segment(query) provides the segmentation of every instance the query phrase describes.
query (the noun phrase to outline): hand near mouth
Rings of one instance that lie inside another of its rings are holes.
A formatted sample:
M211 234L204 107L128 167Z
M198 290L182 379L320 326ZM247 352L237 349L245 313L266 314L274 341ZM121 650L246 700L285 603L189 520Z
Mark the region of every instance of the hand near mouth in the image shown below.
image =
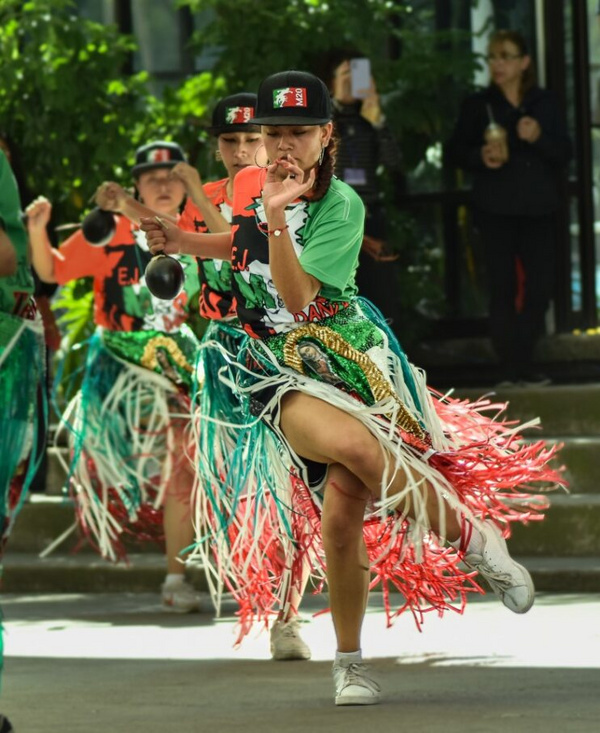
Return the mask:
M293 158L279 158L268 167L266 180L263 189L263 202L266 211L283 208L301 196L313 187L316 176L315 170L311 169L308 175L299 167L295 163Z

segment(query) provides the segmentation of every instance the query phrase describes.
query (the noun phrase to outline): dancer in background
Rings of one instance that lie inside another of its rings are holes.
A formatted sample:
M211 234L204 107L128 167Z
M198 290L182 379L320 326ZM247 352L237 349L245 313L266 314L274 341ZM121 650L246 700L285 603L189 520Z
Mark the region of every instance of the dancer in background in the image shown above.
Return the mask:
M246 501L237 502L235 486L221 501L209 488L216 472L226 473L236 450L238 431L234 429L218 430L218 423L238 425L244 421L240 397L218 377L228 372L232 384L235 378L224 355L238 353L247 337L237 317L231 281L232 273L230 260L198 257L198 271L201 284L200 315L209 321L200 352L200 369L202 384L197 397L197 437L200 455L211 458L199 465L211 464L211 468L200 475L195 497L195 521L198 536L213 535L217 544L222 538L223 526L228 528L229 542L234 543L233 534L244 532ZM185 162L179 162L172 170L172 175L184 182L189 197L177 226L186 232L230 232L234 181L237 174L265 155L259 127L253 124L256 102L256 94L239 93L222 98L214 107L210 132L217 141L216 158L223 163L227 173L225 178L203 184L197 169ZM299 560L294 561L293 544L273 559L273 574L265 587L272 588L265 601L265 619L273 604L280 607L270 631L271 654L275 660L310 659L310 650L301 637L298 610L308 578L308 568ZM115 183L102 186L96 201L104 208L121 212L133 219L145 213L140 204ZM197 549L202 565L209 568L215 553L209 543L200 543ZM218 609L222 588L217 572L213 577L209 572L208 577ZM263 527L263 543L272 541L268 521ZM268 492L265 492L265 506L269 505Z
M4 152L0 149L0 571L3 553L18 512L24 502L36 469L35 461L30 458L36 455L34 437L37 433L37 421L44 418L45 406L40 415L37 409L37 394L44 377L44 348L43 325L36 311L33 299L34 285L30 267L26 232L21 219L21 206L16 181ZM3 653L2 633L0 625L0 671L2 667Z
M190 394L193 388L198 339L187 325L191 300L199 288L195 263L191 259L181 258L186 275L185 288L170 302L153 297L145 283L144 273L151 256L142 233L131 219L115 216L115 231L107 244L92 247L78 230L57 249L52 248L45 232L51 211L51 203L40 197L27 210L34 266L42 281L63 283L82 277L93 277L95 333L88 348L84 379L81 388L62 418L72 437L73 454L69 472L80 525L105 558L116 560L125 555L123 540L127 534L142 539L158 535L157 526L162 524L166 549L167 574L161 590L164 608L178 612L199 610L201 597L185 579L184 552L193 542L190 499L193 483L193 447L190 434ZM186 159L179 145L169 142L155 141L138 148L132 174L140 200L145 205L176 221L185 198L183 182L170 176L173 166Z

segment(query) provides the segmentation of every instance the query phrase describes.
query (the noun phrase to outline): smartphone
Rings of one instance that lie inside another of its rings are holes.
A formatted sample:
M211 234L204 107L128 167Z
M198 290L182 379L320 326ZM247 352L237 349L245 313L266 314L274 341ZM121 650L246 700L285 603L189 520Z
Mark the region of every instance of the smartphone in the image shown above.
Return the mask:
M356 58L350 60L351 84L351 94L356 99L363 99L367 97L371 86L371 71L370 60L366 58Z

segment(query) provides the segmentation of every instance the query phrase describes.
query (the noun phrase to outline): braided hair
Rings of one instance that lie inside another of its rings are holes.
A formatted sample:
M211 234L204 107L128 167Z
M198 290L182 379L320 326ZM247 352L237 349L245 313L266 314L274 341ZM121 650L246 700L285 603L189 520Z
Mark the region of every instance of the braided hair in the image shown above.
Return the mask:
M329 189L332 177L335 171L335 166L338 143L338 137L334 127L328 146L323 149L323 159L318 169L314 186L312 192L311 201L317 201L323 198Z

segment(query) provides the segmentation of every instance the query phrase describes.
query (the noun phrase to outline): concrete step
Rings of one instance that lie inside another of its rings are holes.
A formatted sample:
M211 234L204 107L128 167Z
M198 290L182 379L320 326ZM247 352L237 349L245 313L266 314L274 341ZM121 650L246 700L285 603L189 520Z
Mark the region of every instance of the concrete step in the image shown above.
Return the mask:
M562 443L562 448L554 465L564 465L565 469L563 476L568 485L571 492L575 494L589 494L600 493L600 479L598 475L598 466L600 459L600 429L597 436L583 437L564 436L553 438L551 442Z
M540 417L542 428L528 431L527 436L533 439L539 436L546 438L570 436L576 437L600 435L600 384L588 385L562 385L532 388L518 387L500 388L496 387L487 391L481 388L457 389L452 395L473 400L487 394L494 403L507 403L506 417L524 422Z
M67 473L61 463L61 459L68 464L69 460L69 452L67 447L63 446L55 446L49 445L47 449L47 463L46 486L46 492L48 495L59 496L63 494L67 477Z
M505 378L491 347L490 339L482 337L450 338L432 338L423 340L409 349L409 357L411 361L427 371L429 384L439 387L482 385L493 385ZM564 384L578 382L597 383L600 379L600 333L578 335L564 333L550 335L541 339L536 349L534 370L549 375L555 383Z
M98 592L158 592L166 574L166 564L164 556L156 553L136 554L129 555L127 563L111 563L95 555L80 553L69 555L53 554L43 559L32 553L13 552L9 547L3 559L2 593L69 593ZM188 578L198 590L208 590L203 569L196 566L189 566L186 571Z
M552 557L570 557L577 556L600 557L600 495L586 494L555 494L550 497L551 505L543 522L533 522L526 526L515 524L510 542L511 552L515 554L524 555Z
M600 556L600 494L584 494L555 491L547 494L551 504L543 522L531 522L526 528L519 524L515 525L510 548L515 554L553 557L588 556ZM23 508L8 543L9 550L18 553L32 553L36 555L46 549L52 542L73 525L74 520L73 505L70 499L34 496ZM85 554L94 552L88 543L82 546L80 534L73 532L55 551L61 554L66 554L76 549ZM124 542L128 552L143 554L162 551L162 546L150 542L140 543L128 538Z
M11 551L37 554L41 552L73 526L75 519L73 500L67 497L34 494L24 505L17 519L7 545ZM76 550L83 553L96 553L78 529L74 529L58 547L57 551L64 554ZM156 552L157 548L162 548L162 544L150 542L138 543L132 538L125 538L123 542L128 551L140 553Z
M559 459L556 463L566 466L565 478L572 490L578 493L592 493L600 490L600 482L597 477L597 469L600 453L600 426L597 436L579 437L570 435L554 436L548 442L564 444ZM62 453L64 459L67 455L67 449L50 447L48 453L47 496L64 496L64 490L66 479L66 473L59 460L58 454ZM533 431L529 433L532 440L540 437Z
M80 554L69 556L51 556L43 560L30 553L14 553L9 550L5 555L2 588L3 593L46 593L145 592L158 593L165 574L165 558L158 554L130 555L128 564L111 564L97 557ZM537 557L514 555L515 559L527 567L531 573L538 591L557 592L600 592L600 557ZM189 566L186 572L189 579L198 590L207 592L208 588L203 569L197 566Z

